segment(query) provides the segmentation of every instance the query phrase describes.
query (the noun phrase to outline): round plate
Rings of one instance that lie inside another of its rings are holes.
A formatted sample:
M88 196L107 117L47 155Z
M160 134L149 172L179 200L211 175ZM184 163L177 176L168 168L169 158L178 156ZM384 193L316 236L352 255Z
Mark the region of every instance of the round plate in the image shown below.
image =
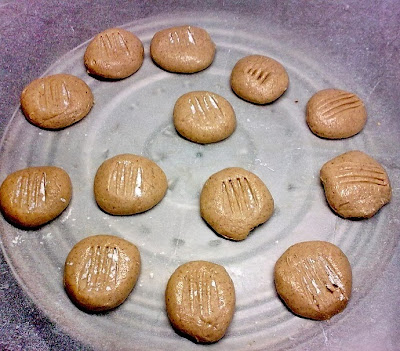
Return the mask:
M396 198L371 219L356 221L342 219L332 212L326 202L319 179L319 170L325 162L345 151L356 149L366 152L383 164L391 177L397 177L395 157L398 145L395 132L386 135L394 141L384 149L379 129L384 118L384 100L375 99L374 107L369 104L369 93L358 78L344 72L340 61L326 64L324 52L297 53L290 41L279 40L287 35L284 28L275 25L272 35L255 20L226 13L222 22L220 15L210 13L206 16L156 16L122 25L142 39L145 49L144 65L132 77L119 81L104 81L88 76L83 65L84 43L57 60L44 75L65 72L78 76L90 86L95 97L95 105L89 115L77 124L60 131L42 130L28 123L18 108L3 135L0 156L0 181L13 171L30 166L53 165L62 167L69 173L73 184L73 199L63 215L38 230L19 230L1 218L0 225L4 253L18 280L34 301L53 321L74 338L97 349L123 350L131 348L193 350L199 346L175 333L165 313L164 292L169 277L180 264L192 260L207 260L223 265L231 276L236 288L237 302L234 318L225 337L208 349L253 350L286 350L313 340L323 340L321 329L332 328L358 313L357 305L366 295L392 256L399 237L391 234L398 226L398 202ZM339 246L349 258L353 271L353 295L347 308L328 322L317 322L297 317L286 308L275 292L273 281L273 267L280 255L292 244L306 240L326 240ZM109 313L93 314L85 313L74 306L63 289L62 278L65 259L72 246L81 239L94 234L118 235L137 245L142 255L142 270L136 287L123 305ZM211 174L229 166L240 166L257 174L268 187L275 201L275 210L271 219L257 228L243 242L233 242L216 235L200 217L199 194L204 183ZM93 178L103 160L122 153L134 153L150 158L164 170L169 181L169 189L161 203L145 213L132 216L111 216L98 209L93 194ZM200 145L181 138L174 129L172 115L174 103L182 94L193 90L207 90L225 97L233 106L237 119L237 129L230 138L216 144ZM187 23L206 28L218 48L213 64L204 71L189 75L168 73L156 66L149 56L150 39L158 30ZM323 140L312 134L305 123L305 104L317 90L333 87L355 92L365 101L370 118L364 130L353 138L342 140ZM290 76L290 87L282 97L272 104L260 106L243 101L232 92L229 82L230 72L238 59L251 54L267 55L282 63ZM229 29L229 23L235 23L235 30Z

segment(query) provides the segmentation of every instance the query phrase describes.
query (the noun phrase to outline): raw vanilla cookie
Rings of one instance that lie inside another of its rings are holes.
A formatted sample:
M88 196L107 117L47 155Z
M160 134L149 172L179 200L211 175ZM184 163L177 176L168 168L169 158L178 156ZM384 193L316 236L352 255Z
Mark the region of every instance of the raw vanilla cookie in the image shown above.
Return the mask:
M81 79L72 75L66 74L57 74L33 80L28 86L24 88L21 94L20 101L22 110L28 121L39 127L47 129L59 129L67 127L79 121L87 115L91 109L94 103L94 97L88 85Z
M224 237L237 241L245 239L253 228L267 221L272 215L274 208L274 201L267 187L259 177L243 168L233 167L224 169L212 175L206 182L203 187L200 197L200 207L201 215L208 224L219 234Z
M225 268L217 264L205 261L192 261L179 266L171 276L168 282L165 293L166 308L169 319L173 327L182 333L202 343L211 343L220 340L225 334L230 324L233 317L235 306L235 291L233 283Z
M86 238L77 243L71 250L66 259L64 269L64 286L67 293L70 298L76 305L85 310L97 312L109 310L118 306L124 302L136 284L140 271L141 263L140 254L136 246L128 241L118 237L110 235L94 235Z
M352 273L350 264L344 253L336 246L328 242L320 241L309 241L295 244L286 250L276 263L274 271L274 279L277 292L290 310L297 315L307 318L318 320L325 320L329 319L334 315L342 311L346 306L351 295L352 285Z
M306 111L306 121L312 132L318 136L329 139L338 139L350 137L360 132L363 128L367 119L367 113L364 105L361 99L356 95L352 93L337 89L326 89L318 92L311 97L307 104Z
M119 28L110 28L96 35L89 44L84 55L84 63L89 73L101 77L111 79L123 79L135 73L142 65L144 58L144 51L143 44L137 36L126 30Z
M181 73L194 73L203 70L212 64L215 54L215 45L205 29L193 26L186 25L176 27L168 28L160 31L155 34L151 41L150 48L150 54L155 63L167 71Z
M350 151L336 157L324 164L320 171L320 178L324 188L326 198L330 206L336 213L345 218L369 218L378 212L381 207L390 202L391 196L391 185L387 174L385 170L375 159L360 151Z
M236 127L236 118L235 113L230 103L220 95L206 91L192 91L181 96L175 104L173 114L173 119L175 127L179 134L191 141L204 144L217 142L227 138L233 133Z
M234 67L231 74L230 81L232 89L238 96L247 101L258 104L266 104L274 101L280 97L287 89L289 84L289 77L284 67L277 61L269 57L260 55L250 55L239 60Z
M42 167L30 167L15 172L7 176L0 188L0 208L6 218L17 225L28 228L40 226L52 220L61 214L68 205L72 195L72 184L69 176L63 169L52 166L46 166Z
M130 215L146 211L153 207L161 201L167 190L167 179L162 169L154 162L144 157L131 154L121 154L104 161L97 171L94 181L94 192L96 201L100 208L109 213L116 215Z

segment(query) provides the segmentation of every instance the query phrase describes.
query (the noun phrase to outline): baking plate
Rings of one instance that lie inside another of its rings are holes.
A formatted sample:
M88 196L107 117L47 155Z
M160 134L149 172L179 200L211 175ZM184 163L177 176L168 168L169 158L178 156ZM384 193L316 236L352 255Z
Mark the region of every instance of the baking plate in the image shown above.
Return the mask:
M0 347L7 350L49 350L82 349L109 350L224 349L235 350L397 350L399 346L399 215L399 140L400 124L398 116L399 86L399 3L394 1L338 1L334 3L301 1L287 3L274 1L218 2L146 2L100 1L93 3L46 1L2 2L0 10L3 49L1 53L1 125L0 182L13 171L29 166L54 165L62 167L70 174L73 185L73 198L69 207L60 217L38 230L19 230L0 218L2 253L0 276ZM290 245L303 240L326 240L339 246L349 258L353 271L353 294L347 308L329 321L319 322L297 317L290 312L276 295L272 274L275 261ZM68 299L62 285L63 264L68 253L74 244L85 237L100 233L118 235L136 244L142 254L142 270L136 287L124 304L109 313L91 314L80 311ZM218 343L206 346L195 344L172 331L165 312L164 291L169 277L180 264L196 259L208 260L225 266L235 284L237 299L235 316L226 336ZM199 193L206 179L218 170L230 166L239 166L254 172L266 183L275 201L275 213L269 221L258 228L243 242L232 242L217 236L199 216ZM377 159L387 169L393 188L393 200L371 219L355 221L339 218L328 208L319 179L319 169L326 161L343 152L355 149L362 150ZM122 217L111 216L98 209L93 196L93 179L98 166L107 158L126 152L143 155L157 162L167 175L169 182L168 194L159 205L144 214ZM87 117L73 126L57 132L39 129L26 121L18 105L19 94L24 86L37 77L61 72L73 74L84 80L94 92L95 106ZM238 125L234 134L225 141L210 145L200 145L181 139L172 125L172 109L178 97L191 90L209 90L225 97L235 109ZM182 24L201 26L209 32L217 47L216 59L208 69L192 75L173 74L162 70L153 63L149 54L149 42L156 31ZM332 87L353 91L364 100L368 113L368 123L360 134L345 140L323 140L312 134L306 125L304 113L307 101L318 90ZM119 26L135 33L143 42L145 49L144 65L132 77L116 82L98 80L86 74L82 58L89 39L98 32L112 26ZM238 98L229 87L229 75L237 60L249 54L263 54L274 58L283 64L289 73L290 87L280 99L266 106L253 105Z

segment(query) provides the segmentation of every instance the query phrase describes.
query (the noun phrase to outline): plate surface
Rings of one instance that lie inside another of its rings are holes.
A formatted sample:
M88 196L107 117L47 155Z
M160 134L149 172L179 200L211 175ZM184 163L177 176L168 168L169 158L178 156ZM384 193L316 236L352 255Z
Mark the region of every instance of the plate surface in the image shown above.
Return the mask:
M234 11L212 12L209 8L203 12L187 11L161 15L153 14L126 24L112 23L133 32L143 41L146 59L140 70L129 78L114 82L97 80L87 75L82 62L87 41L67 52L50 65L43 75L65 72L78 76L90 86L95 97L95 106L87 117L77 124L58 132L42 130L28 123L18 108L3 133L0 156L0 182L13 171L29 166L54 165L64 168L72 179L74 195L70 205L60 217L39 230L25 231L14 228L1 217L0 226L4 254L18 282L34 302L56 326L79 342L97 349L111 350L140 349L169 349L192 350L201 347L176 334L169 325L164 306L164 290L169 277L179 265L190 260L207 260L224 265L234 281L237 297L236 313L225 337L208 349L255 350L273 350L304 349L313 345L329 345L330 335L336 340L346 333L343 329L363 314L362 304L372 297L370 292L385 270L398 263L399 204L398 200L399 122L394 118L396 89L393 81L383 81L390 67L391 57L384 57L379 64L386 64L379 79L376 53L370 54L376 47L361 49L358 44L346 51L340 50L340 44L352 41L321 28L307 29L294 19L286 24L283 9L275 10L283 18L266 24L261 16L254 16L255 10L239 15ZM349 258L353 271L353 295L345 311L326 322L316 322L297 317L290 313L276 295L272 274L275 261L291 244L307 240L326 240L338 245ZM136 244L142 254L142 271L135 289L123 305L111 312L97 315L82 312L70 302L62 286L63 267L67 254L75 243L87 236L101 233L118 235ZM257 174L267 185L275 201L275 212L270 220L259 227L243 242L232 242L217 236L199 216L199 194L204 183L211 174L230 166L243 167ZM339 218L328 208L319 179L320 166L336 155L354 149L362 150L377 159L387 170L393 186L393 201L370 220L352 221ZM107 215L98 208L93 197L93 180L97 169L104 160L120 153L140 154L154 160L166 173L169 183L167 195L159 205L144 214L120 217ZM223 142L209 145L200 145L182 139L173 128L172 112L175 101L183 94L193 90L210 90L228 99L236 112L238 126L233 135ZM191 75L181 75L163 71L152 62L149 53L150 40L157 30L188 23L206 28L218 48L214 63L207 70ZM365 129L353 138L335 141L319 139L306 126L304 112L307 101L317 90L334 87L355 92L365 101L369 116ZM229 75L237 60L249 54L263 54L274 58L284 65L290 77L290 88L280 99L270 105L256 106L240 99L230 90ZM300 46L296 40L306 33L316 33L316 37L306 36ZM341 9L346 17L351 14L352 9L343 5ZM321 38L332 41L338 40L338 44L322 43ZM398 301L391 292L390 301L398 306ZM395 45L387 38L388 52ZM310 14L299 14L312 22Z

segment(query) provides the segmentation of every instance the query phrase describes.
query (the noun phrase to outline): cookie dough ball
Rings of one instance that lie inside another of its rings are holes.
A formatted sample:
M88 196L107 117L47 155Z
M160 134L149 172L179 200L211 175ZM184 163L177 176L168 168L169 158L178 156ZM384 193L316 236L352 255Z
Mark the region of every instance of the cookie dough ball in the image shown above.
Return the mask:
M24 88L21 94L20 101L22 110L27 120L38 127L46 129L59 129L67 127L83 119L90 111L94 103L94 97L88 85L83 81L77 77L67 74L57 74L37 79L31 82L28 86Z
M144 51L143 44L137 36L130 32L120 28L110 28L96 35L93 40L89 43L84 55L84 63L89 73L96 76L111 79L123 79L135 73L142 65L144 58Z
M5 217L11 222L23 227L31 228L40 226L52 220L61 214L69 204L72 194L72 184L69 176L63 169L52 166L45 166L43 167L31 167L17 171L7 176L0 188L0 208Z
M336 139L347 138L355 135L363 129L366 123L367 117L367 112L361 99L355 94L345 91L337 89L326 89L318 92L308 101L306 109L306 120L309 127L313 133L320 137L330 139Z
M140 258L140 254L136 246L128 241L118 237L110 235L94 235L86 238L76 244L72 249L66 258L64 270L64 286L67 293L70 298L76 305L85 310L97 312L113 309L123 303L129 295L136 284L140 271L141 262Z
M100 208L106 212L115 215L130 215L146 211L152 208L162 200L167 190L167 179L162 169L154 162L144 157L131 154L121 154L107 160L99 167L94 180L94 192L96 201Z
M278 294L292 312L300 316L316 320L325 320L329 319L336 314L344 310L351 296L352 282L352 273L350 264L344 253L336 246L330 243L322 241L310 241L295 244L285 251L276 263L274 271L274 277L276 289Z
M379 209L389 202L391 198L391 188L388 176L384 168L375 159L360 151L350 151L338 156L324 164L320 171L320 178L324 188L326 198L330 206L336 213L345 218L370 218L379 211Z
M200 197L200 207L201 215L204 219L217 233L226 238L237 241L245 239L253 228L267 221L272 215L274 208L274 201L267 187L259 177L243 168L234 167L225 169L216 173L209 178L204 185Z
M170 321L173 327L182 333L202 343L211 343L220 340L225 334L230 324L233 317L235 306L235 291L233 283L225 268L217 264L204 261L193 261L182 265L171 275L166 288L165 296L167 313Z
M215 45L206 30L193 26L187 25L169 28L160 31L155 34L151 41L150 48L150 54L155 63L167 71L181 73L193 73L201 71L210 66L214 59L215 53Z
M273 102L277 99L287 90L289 82L289 77L284 67L277 61L269 57L258 55L250 55L239 60L234 67L231 74L230 81L232 89L238 96L247 101L257 104L265 104Z
M178 99L175 105L173 113L173 118L175 127L179 134L191 141L204 144L217 142L227 138L233 133L236 127L236 118L235 113L230 103L220 95L206 91L194 91L185 94Z

